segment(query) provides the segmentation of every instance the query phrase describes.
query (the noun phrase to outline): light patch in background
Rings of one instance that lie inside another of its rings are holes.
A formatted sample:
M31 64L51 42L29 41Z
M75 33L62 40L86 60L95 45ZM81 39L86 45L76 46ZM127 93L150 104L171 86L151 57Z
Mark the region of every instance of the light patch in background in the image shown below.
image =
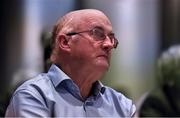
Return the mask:
M22 55L20 64L20 68L16 68L16 70L14 70L12 83L14 87L17 83L22 82L33 77L34 76L44 71L44 58L43 60L44 54L44 48L42 44L42 34L44 31L50 33L54 25L58 19L60 17L69 11L74 9L75 7L75 1L69 0L53 0L53 2L49 0L25 0L22 5L23 5L23 29L22 36L23 38L21 43L20 41L19 44L23 43L22 44Z

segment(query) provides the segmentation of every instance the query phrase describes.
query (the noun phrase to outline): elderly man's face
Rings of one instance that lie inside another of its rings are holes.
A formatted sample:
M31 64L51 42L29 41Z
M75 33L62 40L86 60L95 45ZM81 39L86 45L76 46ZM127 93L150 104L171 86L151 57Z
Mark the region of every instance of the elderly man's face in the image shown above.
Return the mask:
M110 22L107 18L107 17L102 14L87 14L87 15L80 18L78 22L80 23L79 27L79 31L74 31L76 32L87 31L95 28L100 29L100 31L104 32L105 35L106 33L106 37L104 41L100 40L95 36L93 35L102 35L97 32L94 33L94 34L91 32L86 32L75 35L72 36L71 55L73 60L77 62L79 64L83 64L90 67L90 68L94 68L94 70L101 71L106 71L108 68L110 64L111 53L113 46L113 45L109 37L108 37L111 33L112 35L112 27Z

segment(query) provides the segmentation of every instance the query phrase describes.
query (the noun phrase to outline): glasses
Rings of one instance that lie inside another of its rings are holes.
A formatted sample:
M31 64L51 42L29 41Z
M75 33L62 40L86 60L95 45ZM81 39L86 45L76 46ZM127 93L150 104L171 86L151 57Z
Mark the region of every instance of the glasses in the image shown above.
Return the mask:
M104 41L107 37L107 35L113 45L113 46L115 49L118 45L118 41L115 37L114 33L109 33L111 34L106 35L104 30L102 28L98 28L96 27L91 30L89 30L78 32L72 32L65 34L68 36L76 35L81 33L90 32L90 33L96 41Z

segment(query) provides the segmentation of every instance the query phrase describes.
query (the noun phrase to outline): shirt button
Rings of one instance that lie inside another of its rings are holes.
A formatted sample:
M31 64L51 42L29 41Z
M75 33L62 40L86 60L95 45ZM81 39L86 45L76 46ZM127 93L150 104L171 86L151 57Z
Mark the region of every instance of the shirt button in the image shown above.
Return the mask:
M87 107L88 106L92 106L93 104L93 102L86 102Z

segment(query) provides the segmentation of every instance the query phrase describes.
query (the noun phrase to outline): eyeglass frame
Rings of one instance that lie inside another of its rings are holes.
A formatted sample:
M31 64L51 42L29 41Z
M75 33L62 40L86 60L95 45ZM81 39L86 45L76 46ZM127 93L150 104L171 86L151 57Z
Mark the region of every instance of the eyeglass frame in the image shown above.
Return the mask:
M77 35L83 33L90 32L92 36L94 36L97 41L104 41L107 37L108 35L108 37L111 41L113 44L113 48L117 48L118 44L119 43L114 34L115 33L111 33L107 35L108 34L105 34L104 30L100 27L95 27L90 30L87 30L78 32L74 32L66 33L67 36ZM97 31L95 34L95 30L98 31L96 30L100 31L102 31L97 33L101 33L102 36L100 36L96 35ZM112 38L110 36L111 34Z

